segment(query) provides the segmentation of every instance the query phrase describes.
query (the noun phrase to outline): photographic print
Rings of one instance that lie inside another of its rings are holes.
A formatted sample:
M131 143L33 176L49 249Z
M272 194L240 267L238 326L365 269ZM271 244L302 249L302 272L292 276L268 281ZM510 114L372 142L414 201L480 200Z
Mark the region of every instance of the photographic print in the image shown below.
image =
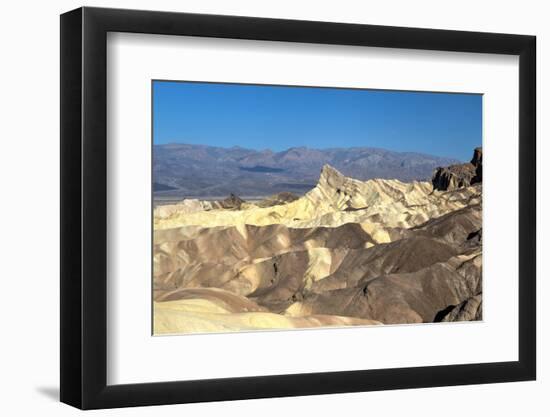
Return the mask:
M152 257L153 334L158 335L432 323L482 320L482 95L475 94L153 80L152 85L152 179L153 228Z

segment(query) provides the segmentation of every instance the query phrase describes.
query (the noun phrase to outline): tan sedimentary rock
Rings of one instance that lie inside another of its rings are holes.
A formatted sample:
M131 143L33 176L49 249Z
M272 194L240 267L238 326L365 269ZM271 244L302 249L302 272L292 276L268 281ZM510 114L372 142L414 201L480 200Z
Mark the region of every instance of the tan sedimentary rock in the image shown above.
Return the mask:
M158 335L167 334L221 332L251 330L267 330L318 327L359 325L378 325L382 323L371 320L331 315L314 315L299 317L294 317L271 313L253 304L250 300L219 289L203 289L199 291L187 290L182 291L178 294L167 295L166 300L154 303L154 332Z

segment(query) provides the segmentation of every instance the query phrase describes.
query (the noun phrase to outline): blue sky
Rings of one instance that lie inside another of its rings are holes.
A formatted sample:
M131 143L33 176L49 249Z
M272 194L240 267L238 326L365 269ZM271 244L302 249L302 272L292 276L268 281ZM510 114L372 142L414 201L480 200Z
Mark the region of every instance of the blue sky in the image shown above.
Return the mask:
M455 158L464 161L470 160L475 146L482 146L482 95L321 88L153 81L153 139L155 144L187 143L226 147L237 146L255 149L285 150L291 147L305 146L313 148L350 147L377 147L397 151L410 151Z

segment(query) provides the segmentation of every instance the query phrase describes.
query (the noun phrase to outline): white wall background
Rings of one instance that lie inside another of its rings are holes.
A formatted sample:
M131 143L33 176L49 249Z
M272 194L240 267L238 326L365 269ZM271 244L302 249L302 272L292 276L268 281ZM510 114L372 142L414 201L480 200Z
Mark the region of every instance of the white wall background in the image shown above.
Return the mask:
M59 14L82 5L79 1L61 0L56 2L10 2L3 5L1 23L0 108L1 122L0 183L3 199L0 208L2 298L0 302L2 341L0 345L0 410L3 415L75 415L78 411L57 402L58 388L59 214ZM93 415L163 416L187 414L192 416L295 415L300 413L332 416L344 413L382 415L462 416L466 413L474 415L518 415L541 416L550 414L550 363L547 357L550 341L550 301L549 267L543 258L550 248L550 221L539 213L550 211L550 202L545 189L550 181L550 167L542 164L550 155L550 147L542 139L548 132L548 123L544 118L550 88L544 72L549 73L550 39L546 1L463 1L454 3L437 1L330 1L282 0L261 2L252 0L194 0L180 1L158 0L96 1L88 0L85 5L317 20L530 34L538 36L538 182L539 234L538 337L539 361L537 382L291 398L99 411Z

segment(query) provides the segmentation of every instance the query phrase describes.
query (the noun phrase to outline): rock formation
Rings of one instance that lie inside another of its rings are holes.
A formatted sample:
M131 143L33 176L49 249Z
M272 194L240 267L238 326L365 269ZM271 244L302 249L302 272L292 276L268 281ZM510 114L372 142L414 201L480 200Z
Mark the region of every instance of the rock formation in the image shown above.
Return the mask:
M213 332L281 328L416 323L449 321L480 320L482 316L482 190L481 177L482 155L478 147L470 164L438 169L432 183L377 179L361 181L345 176L328 164L323 167L317 185L300 198L291 194L280 194L255 202L246 202L235 196L221 201L185 200L179 204L156 207L154 215L154 333Z
M435 170L432 179L433 188L436 190L452 190L482 182L482 150L480 147L475 149L473 157L469 163L453 165L446 167L440 167Z

